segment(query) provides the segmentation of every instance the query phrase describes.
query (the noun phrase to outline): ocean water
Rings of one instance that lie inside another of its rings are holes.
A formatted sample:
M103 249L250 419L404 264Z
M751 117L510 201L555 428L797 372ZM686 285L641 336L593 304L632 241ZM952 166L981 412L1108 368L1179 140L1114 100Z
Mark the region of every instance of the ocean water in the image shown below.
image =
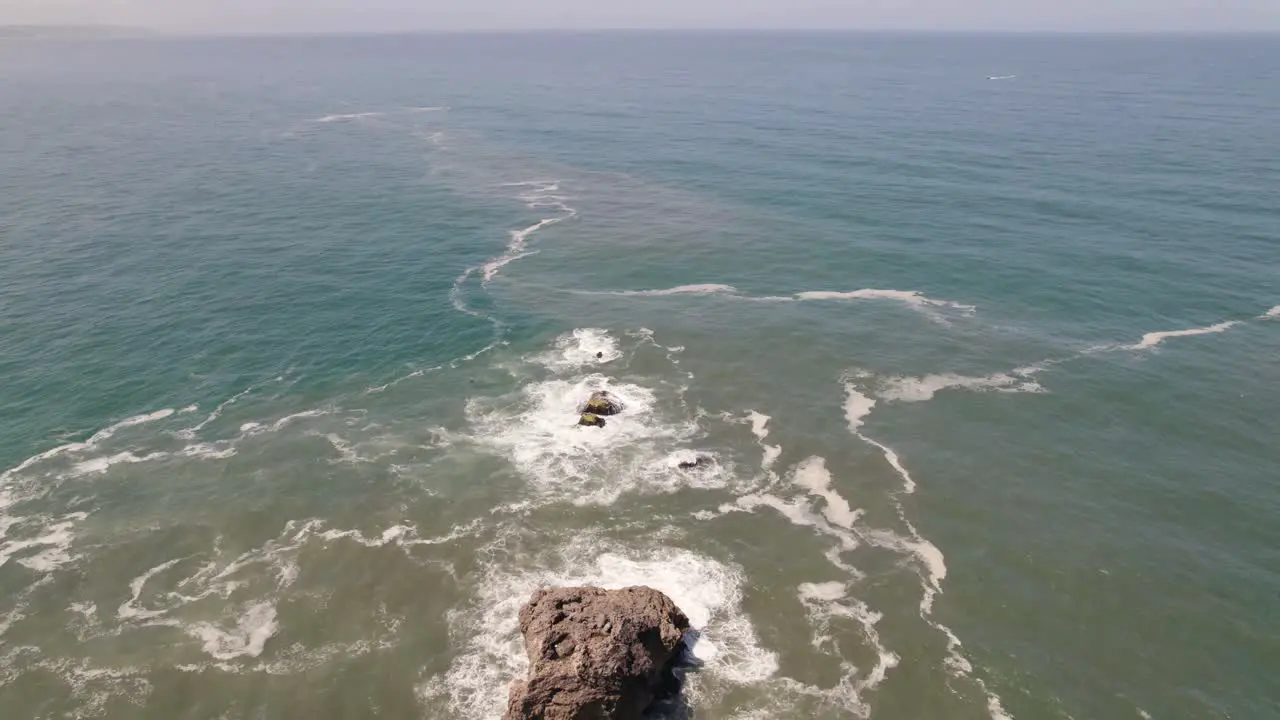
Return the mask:
M6 718L496 718L525 663L515 613L533 588L554 583L647 584L671 594L700 630L686 687L692 718L1267 718L1280 716L1280 257L1280 40L1263 37L1015 37L807 34L546 35L26 41L0 43L0 477L0 713ZM603 430L575 427L577 403L606 387L627 405Z

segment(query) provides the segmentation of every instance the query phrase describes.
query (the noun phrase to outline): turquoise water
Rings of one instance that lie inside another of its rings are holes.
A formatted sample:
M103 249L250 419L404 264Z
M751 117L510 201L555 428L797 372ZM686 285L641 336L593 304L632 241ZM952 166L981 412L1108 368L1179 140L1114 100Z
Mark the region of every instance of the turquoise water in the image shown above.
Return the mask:
M688 688L695 718L1264 718L1279 715L1280 469L1280 213L1280 43L1268 37L1161 38L591 34L567 35L13 42L0 45L0 496L0 705L5 717L496 718L524 661L514 613L534 587L551 583L650 584L671 594L702 631ZM602 430L574 427L576 405L596 388L611 388L629 407ZM699 452L713 462L695 471L676 467Z

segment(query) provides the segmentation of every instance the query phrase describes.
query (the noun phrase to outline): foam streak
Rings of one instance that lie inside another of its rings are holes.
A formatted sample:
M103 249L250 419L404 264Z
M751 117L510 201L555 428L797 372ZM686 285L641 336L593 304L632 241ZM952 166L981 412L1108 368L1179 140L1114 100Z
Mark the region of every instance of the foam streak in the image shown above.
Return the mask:
M781 445L769 445L764 442L769 435L768 425L771 417L752 410L748 417L751 423L751 430L763 452L761 467L767 473L772 474L772 468L782 451Z
M175 409L167 408L149 413L130 417L100 430L87 440L82 442L65 444L28 458L18 465L0 474L0 488L3 488L12 477L34 465L67 453L80 453L93 448L101 442L110 438L121 429L157 421L167 418L175 413Z
M914 556L924 571L920 576L923 585L919 611L920 618L946 637L948 649L947 667L956 675L967 677L977 684L987 696L989 714L993 720L1011 720L1004 711L999 697L989 690L983 680L972 675L972 664L963 656L962 644L953 631L932 617L933 606L936 596L942 593L942 583L947 573L944 555L937 546L925 539L908 519L900 501L895 497L894 504L898 517L910 534L910 539L905 539L891 533L874 531L868 533L868 539L879 546L898 550ZM862 429L866 416L875 408L875 402L858 391L853 382L846 381L846 417L852 434L882 451L886 460L902 478L904 493L914 492L916 486L897 453L888 446L863 434Z
M520 196L529 209L553 208L561 212L558 215L542 219L532 225L519 230L511 231L510 240L503 254L485 263L482 267L484 281L487 283L497 276L502 268L514 260L533 254L527 247L528 239L540 230L576 217L577 211L566 204L563 197L557 194L560 189L558 181L532 181L525 183L514 183L512 187L532 187L530 191Z
M614 291L593 294L646 297L658 297L683 295L706 296L726 296L745 300L767 302L814 301L889 301L900 302L938 319L938 309L948 309L970 314L976 312L976 306L931 298L918 291L867 288L849 291L802 291L792 295L774 296L762 296L748 295L731 285L710 283L706 284L690 284L661 289Z
M1177 331L1154 332L1145 334L1137 344L1127 346L1126 349L1143 350L1154 348L1161 344L1164 340L1171 338L1195 336L1207 334L1221 333L1239 324L1239 321L1227 321L1210 326Z
M957 302L930 298L917 291L906 291L886 289L861 289L847 292L829 291L809 291L796 294L794 299L801 300L887 300L901 302L918 309L934 308L949 308L971 313L976 311L976 306L963 304Z
M612 291L607 294L623 296L643 296L654 297L684 295L714 295L718 294L733 295L740 295L739 291L730 285L718 284L692 284L663 289L628 291Z

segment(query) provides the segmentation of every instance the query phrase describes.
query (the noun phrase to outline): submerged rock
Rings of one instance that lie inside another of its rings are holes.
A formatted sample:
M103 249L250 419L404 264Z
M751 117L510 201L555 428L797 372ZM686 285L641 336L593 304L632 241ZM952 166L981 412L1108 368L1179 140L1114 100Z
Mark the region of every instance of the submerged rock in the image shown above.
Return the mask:
M544 589L536 592L518 614L530 664L528 678L512 683L505 720L638 720L661 693L671 691L672 669L681 654L683 636L690 626L688 618L661 592L645 587L631 587L613 591L589 587Z
M595 391L590 397L582 408L582 412L602 416L608 416L617 414L623 411L623 405L607 391Z
M706 467L712 464L712 458L704 455L699 455L690 460L683 460L678 463L678 468L684 470L697 469Z
M601 427L601 428L605 426L606 422L604 418L592 413L583 413L581 416L578 424L582 426Z

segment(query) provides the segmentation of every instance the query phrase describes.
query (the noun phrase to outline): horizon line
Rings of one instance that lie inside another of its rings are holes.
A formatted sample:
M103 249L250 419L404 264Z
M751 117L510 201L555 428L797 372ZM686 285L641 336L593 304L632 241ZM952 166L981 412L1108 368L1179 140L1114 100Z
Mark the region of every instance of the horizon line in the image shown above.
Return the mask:
M1123 36L1280 36L1280 29L1082 29L1004 28L810 27L603 27L581 28L558 27L504 28L438 28L339 30L236 30L230 29L204 30L104 24L0 24L0 29L52 30L67 29L135 32L146 36L161 37L336 37L382 36L502 35L573 34L811 34L826 35L849 34L940 35L1028 35L1083 36L1094 35Z
M839 28L805 27L771 28L743 27L598 27L588 28L545 27L541 28L446 28L343 30L231 30L205 31L156 29L150 31L160 35L169 35L217 37L252 36L265 37L314 36L403 36L428 35L610 34L900 34L935 35L1113 35L1124 36L1174 35L1191 36L1256 35L1280 35L1280 29L1183 30L1175 29L1119 29L1115 30L974 28L861 28L857 27Z

